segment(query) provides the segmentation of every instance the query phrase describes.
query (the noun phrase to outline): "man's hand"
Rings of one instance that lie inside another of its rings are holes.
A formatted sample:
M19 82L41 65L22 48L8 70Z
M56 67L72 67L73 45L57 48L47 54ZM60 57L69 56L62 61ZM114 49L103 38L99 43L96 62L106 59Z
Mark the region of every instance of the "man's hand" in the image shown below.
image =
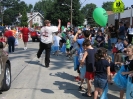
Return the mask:
M122 75L126 75L127 73L126 72L122 72Z
M77 33L80 34L83 32L80 30L78 30Z
M62 20L58 19L58 22L61 23L61 21Z
M128 75L131 77L133 77L133 73L132 73Z

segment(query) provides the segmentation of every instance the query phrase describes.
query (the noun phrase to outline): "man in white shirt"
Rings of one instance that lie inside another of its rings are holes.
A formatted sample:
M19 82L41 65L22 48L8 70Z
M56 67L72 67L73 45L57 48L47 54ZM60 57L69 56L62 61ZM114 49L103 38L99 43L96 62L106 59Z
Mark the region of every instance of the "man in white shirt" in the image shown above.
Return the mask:
M61 25L61 21L59 18L58 23L59 21L58 27L54 26L51 26L51 22L49 20L45 20L44 22L45 26L41 28L40 35L41 40L40 43L39 47L40 47L37 54L37 58L41 58L40 57L44 49L45 51L45 66L48 67L49 67L50 59L50 55L51 47L53 40L53 36L52 35L53 33L58 31L60 29Z

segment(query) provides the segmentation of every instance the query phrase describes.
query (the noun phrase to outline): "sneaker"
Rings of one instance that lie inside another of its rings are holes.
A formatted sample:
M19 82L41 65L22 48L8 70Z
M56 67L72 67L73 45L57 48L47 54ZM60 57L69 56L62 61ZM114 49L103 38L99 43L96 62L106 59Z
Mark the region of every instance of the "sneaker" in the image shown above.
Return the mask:
M82 87L80 85L78 89L80 92L82 89Z

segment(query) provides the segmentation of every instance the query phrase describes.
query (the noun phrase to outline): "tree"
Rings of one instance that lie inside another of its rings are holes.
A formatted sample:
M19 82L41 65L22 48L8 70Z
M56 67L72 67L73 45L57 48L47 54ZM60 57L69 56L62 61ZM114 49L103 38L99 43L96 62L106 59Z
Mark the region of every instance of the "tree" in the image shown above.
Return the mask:
M22 14L21 22L21 26L28 26L27 20L28 21L26 9L24 7Z
M57 20L60 18L62 21L62 25L66 25L68 21L69 23L71 18L70 17L71 9L70 11L71 0L42 0L38 2L37 2L34 7L35 12L36 11L39 11L42 15L43 13L44 18L47 19L51 20L53 24L57 25L55 24L57 24ZM73 24L76 25L82 25L84 20L83 16L80 10L81 5L80 4L79 0L73 0L73 10L74 8L73 15ZM63 4L65 5L62 5Z
M103 8L107 11L112 11L113 3L112 1L106 1L108 2L103 2L102 8Z
M26 10L26 12L30 12L28 11L32 9L32 5L31 4L27 5L24 1L14 0L6 0L5 2L4 0L3 6L5 7L4 16L4 20L3 18L4 24L8 25L11 24L16 24L16 20L19 15L20 12L22 14L24 7ZM11 5L10 3L11 1Z
M97 26L97 25L94 20L93 17L93 12L96 7L96 5L92 3L90 4L86 4L81 10L81 11L84 16L84 18L86 18L88 22L88 24L90 24L92 26Z

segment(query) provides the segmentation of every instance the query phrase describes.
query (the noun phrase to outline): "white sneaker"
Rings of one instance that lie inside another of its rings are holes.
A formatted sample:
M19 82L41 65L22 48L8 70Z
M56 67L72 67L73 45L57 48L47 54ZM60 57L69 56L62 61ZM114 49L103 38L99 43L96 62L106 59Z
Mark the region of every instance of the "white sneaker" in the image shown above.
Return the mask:
M24 47L24 50L27 50L27 47Z

